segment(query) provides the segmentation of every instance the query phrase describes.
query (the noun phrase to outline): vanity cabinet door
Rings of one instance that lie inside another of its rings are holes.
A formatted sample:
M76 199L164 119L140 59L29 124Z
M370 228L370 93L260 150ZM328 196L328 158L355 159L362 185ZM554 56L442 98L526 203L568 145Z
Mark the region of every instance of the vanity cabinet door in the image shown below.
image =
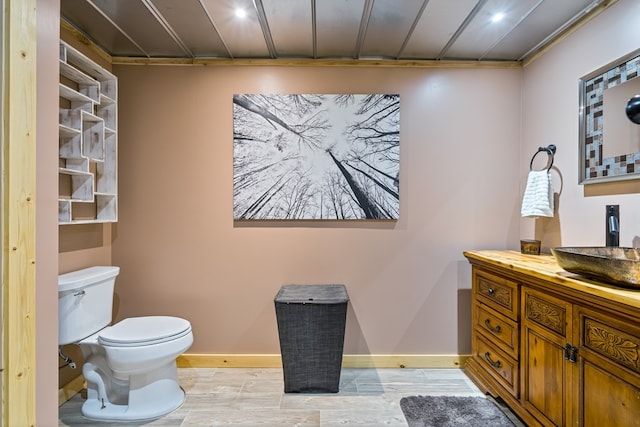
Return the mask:
M576 310L576 330L578 335L574 340L580 344L575 387L576 393L577 421L576 425L587 427L614 426L640 426L640 325L636 322L613 317L579 306Z
M566 346L571 336L571 304L549 295L524 287L522 293L523 311L521 357L521 404L544 425L553 426L561 426L570 425L571 415L571 380L574 364L569 362Z

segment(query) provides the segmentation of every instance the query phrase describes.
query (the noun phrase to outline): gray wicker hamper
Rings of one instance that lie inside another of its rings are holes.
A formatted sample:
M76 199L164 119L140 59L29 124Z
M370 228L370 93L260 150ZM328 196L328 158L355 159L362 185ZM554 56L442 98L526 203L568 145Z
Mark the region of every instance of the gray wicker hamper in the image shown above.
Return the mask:
M335 393L339 391L339 386L343 349L348 295L344 285L286 285L281 287L275 298L275 304L284 375L284 392L289 393Z

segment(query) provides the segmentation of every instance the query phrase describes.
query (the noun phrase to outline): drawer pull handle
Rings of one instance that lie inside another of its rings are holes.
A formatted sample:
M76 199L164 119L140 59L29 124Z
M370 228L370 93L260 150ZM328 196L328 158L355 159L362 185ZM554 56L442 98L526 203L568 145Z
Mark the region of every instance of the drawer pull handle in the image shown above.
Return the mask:
M489 318L487 318L484 322L486 327L492 332L498 334L502 333L502 329L500 325L496 325L495 327L492 326Z
M501 361L494 361L491 359L491 355L490 352L485 352L484 356L486 361L493 367L497 369L499 369L502 365Z
M493 295L495 291L493 288L488 288L488 293L491 295Z

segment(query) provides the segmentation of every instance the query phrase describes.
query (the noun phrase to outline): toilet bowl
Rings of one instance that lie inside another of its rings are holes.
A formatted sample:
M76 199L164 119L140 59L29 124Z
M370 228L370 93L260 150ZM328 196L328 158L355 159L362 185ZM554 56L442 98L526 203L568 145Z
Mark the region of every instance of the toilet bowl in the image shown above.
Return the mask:
M79 345L84 357L83 374L87 382L87 398L82 407L84 417L100 420L128 421L153 419L170 413L184 403L185 393L178 384L176 358L191 346L193 339L190 322L181 318L169 316L152 316L128 318L110 326L113 285L119 271L118 267L94 267L59 276L59 345L74 343Z

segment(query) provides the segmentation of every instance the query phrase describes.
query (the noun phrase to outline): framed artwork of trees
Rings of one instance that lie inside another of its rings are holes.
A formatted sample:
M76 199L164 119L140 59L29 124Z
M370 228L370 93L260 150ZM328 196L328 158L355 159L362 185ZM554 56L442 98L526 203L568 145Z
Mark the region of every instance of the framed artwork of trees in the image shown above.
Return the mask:
M399 219L400 111L400 98L398 94L234 94L233 99L234 152L233 159L233 207L235 220L345 220L349 219L394 220Z

